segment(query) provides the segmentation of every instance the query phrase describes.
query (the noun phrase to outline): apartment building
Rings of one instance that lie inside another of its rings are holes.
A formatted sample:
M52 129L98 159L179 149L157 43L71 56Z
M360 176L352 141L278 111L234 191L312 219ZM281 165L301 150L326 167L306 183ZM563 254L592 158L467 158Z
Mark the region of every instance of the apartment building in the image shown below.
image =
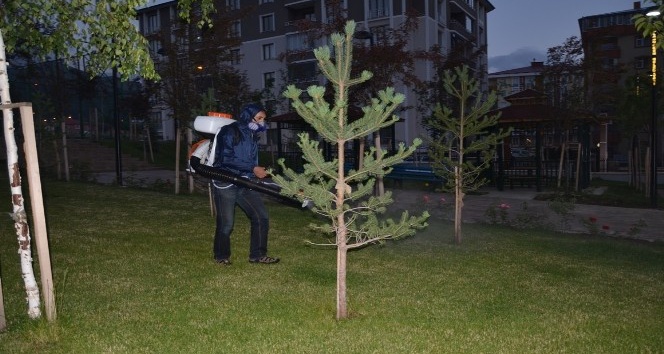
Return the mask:
M632 9L583 17L578 20L585 58L586 62L591 64L586 79L588 90L588 102L594 102L599 88L610 85L624 86L629 80L637 76L649 76L651 72L650 62L651 54L650 39L642 36L636 29L632 18L638 14L645 14L650 8L641 8L641 1L635 1ZM616 109L608 102L603 102L593 108L599 113L614 114Z
M583 17L578 20L586 62L591 64L586 72L586 97L589 104L588 108L596 115L603 119L599 130L600 150L601 160L608 161L609 169L614 165L627 166L627 154L632 144L632 136L625 136L623 129L615 120L620 119L633 121L644 120L645 117L619 117L620 113L617 105L620 101L620 97L631 94L628 90L648 89L642 95L650 94L649 82L652 74L651 61L651 44L649 38L645 38L635 29L633 17L638 14L644 14L655 7L642 8L640 1L634 1L632 9Z
M297 29L296 21L302 20L329 22L328 0L227 0L218 1L219 5L238 10L251 7L250 14L233 24L233 32L240 36L242 43L237 49L237 58L231 64L246 75L253 90L273 89L272 96L280 100L282 90L288 84L308 85L313 84L325 85L324 78L318 75L315 60L311 54L295 61L283 61L280 54L296 50L311 50L327 43L311 43L305 34ZM375 36L386 28L395 28L405 21L407 12L416 11L418 18L418 30L410 36L409 50L428 50L435 45L439 46L444 54L451 52L455 47L470 44L474 53L482 53L478 56L469 56L467 64L474 70L484 89L488 89L486 48L487 42L487 13L495 9L488 0L428 0L418 1L378 0L342 0L348 18L356 21L358 31L365 31ZM138 9L138 20L142 32L147 34L177 23L177 1L149 0L145 6ZM422 125L422 118L413 107L400 114L402 120L395 129L395 140L410 143L413 139L427 134ZM163 122L163 139L173 139L173 124L169 123L170 113L166 107L155 106L152 119ZM436 73L431 63L417 63L416 73L422 80L432 80ZM416 107L417 95L411 88L403 86L394 88L406 96L405 106ZM286 113L290 105L277 102L277 114ZM152 50L158 51L161 43L151 42Z
M528 89L544 92L543 78L541 74L544 70L545 66L543 62L533 60L530 66L506 70L489 74L488 79L489 90L496 92L498 97L497 108L502 108L510 105L504 98Z

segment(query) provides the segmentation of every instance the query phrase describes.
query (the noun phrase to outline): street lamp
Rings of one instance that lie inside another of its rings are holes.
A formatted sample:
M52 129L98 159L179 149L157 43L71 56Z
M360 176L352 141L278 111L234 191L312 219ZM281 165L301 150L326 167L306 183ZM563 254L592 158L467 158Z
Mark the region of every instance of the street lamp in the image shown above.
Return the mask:
M650 138L651 142L650 165L650 199L652 208L657 208L658 189L657 176L657 161L656 157L657 153L657 105L656 101L657 67L657 33L654 29L651 35L651 72L652 76L651 85L651 121ZM651 18L661 15L659 11L650 11L645 15Z
M112 69L112 81L113 103L113 112L115 128L115 147L116 169L116 181L119 186L123 186L122 162L121 141L121 124L118 109L118 84L117 80L118 70L116 65Z

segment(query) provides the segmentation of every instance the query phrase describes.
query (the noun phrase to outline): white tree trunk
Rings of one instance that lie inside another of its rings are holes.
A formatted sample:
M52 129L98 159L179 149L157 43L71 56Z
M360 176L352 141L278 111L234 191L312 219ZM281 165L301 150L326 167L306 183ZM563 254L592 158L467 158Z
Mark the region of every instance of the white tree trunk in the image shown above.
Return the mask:
M14 122L12 110L3 108L4 135L6 144L8 172L12 197L13 211L12 217L14 220L19 247L18 251L20 259L22 275L26 289L28 306L28 313L29 317L34 319L41 317L39 288L35 278L34 271L32 265L30 232L24 205L24 200L22 192L20 171L18 161L18 150L14 134ZM7 66L4 40L0 30L0 98L3 105L11 103L7 70Z

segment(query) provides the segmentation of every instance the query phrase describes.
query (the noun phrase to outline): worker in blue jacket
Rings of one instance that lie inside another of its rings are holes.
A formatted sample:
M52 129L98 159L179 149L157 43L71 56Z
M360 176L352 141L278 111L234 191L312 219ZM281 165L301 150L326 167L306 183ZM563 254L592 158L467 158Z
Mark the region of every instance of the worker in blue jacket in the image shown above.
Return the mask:
M269 224L269 216L260 193L251 189L220 180L213 180L214 199L216 210L216 227L213 250L215 261L220 264L230 265L231 249L230 237L233 230L236 205L240 207L250 220L250 239L249 262L261 264L273 264L279 262L279 258L267 256L267 251ZM266 112L262 107L256 104L249 104L243 108L236 122L222 127L215 137L216 141L215 157L213 167L239 175L244 178L255 179L262 179L268 176L266 168L258 165L258 147L259 133L266 130Z

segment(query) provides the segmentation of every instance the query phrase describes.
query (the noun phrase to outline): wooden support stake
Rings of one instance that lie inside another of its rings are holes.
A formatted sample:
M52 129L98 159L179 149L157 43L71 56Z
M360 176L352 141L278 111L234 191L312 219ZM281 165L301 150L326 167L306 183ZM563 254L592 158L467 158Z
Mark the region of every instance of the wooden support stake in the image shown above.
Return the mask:
M566 148L566 144L562 142L561 149L560 161L559 163L558 176L557 187L560 188L561 186L562 175L564 159Z
M581 157L581 153L582 147L581 143L577 143L577 161L576 165L575 184L575 190L579 192L579 181L580 175Z
M21 103L19 108L24 138L24 147L27 169L27 173L34 227L34 233L40 269L40 274L44 304L47 319L50 323L56 319L56 309L50 257L45 219L43 200L35 135L32 107L30 103Z

